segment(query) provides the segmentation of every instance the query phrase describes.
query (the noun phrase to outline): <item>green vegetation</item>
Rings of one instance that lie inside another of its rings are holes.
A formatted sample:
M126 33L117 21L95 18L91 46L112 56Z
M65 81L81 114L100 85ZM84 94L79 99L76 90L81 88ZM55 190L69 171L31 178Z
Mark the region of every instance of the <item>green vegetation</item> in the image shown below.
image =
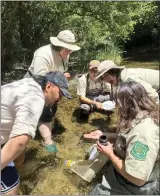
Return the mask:
M61 30L68 29L73 31L76 35L78 43L82 49L78 52L72 53L70 62L74 63L75 67L81 71L86 69L87 63L92 59L99 58L101 61L107 58L115 60L118 64L122 61L123 51L139 44L143 45L150 44L153 46L158 45L158 36L160 33L160 23L159 25L160 17L160 2L109 2L101 1L93 2L73 1L64 2L50 1L37 2L31 1L3 1L1 10L2 18L2 78L6 73L18 68L17 62L21 64L21 69L26 69L29 65L33 57L33 52L39 47L46 44L49 44L49 36L56 36Z
M71 55L70 63L80 72L86 71L87 64L90 60L98 58L99 60L112 59L118 64L122 64L128 67L139 67L159 69L159 64L158 37L160 34L160 4L158 1L152 2L112 2L99 1L95 2L71 1L41 1L3 1L1 3L2 29L1 48L2 82L10 82L22 78L31 62L33 56L33 52L38 48L49 43L49 37L57 35L61 30L68 29L75 33L78 43L81 47L80 51L76 52ZM20 193L25 195L42 194L76 195L87 194L94 184L101 181L102 174L106 171L105 167L91 183L86 183L73 174L65 168L63 163L67 159L77 160L85 158L85 152L91 144L85 143L80 139L83 134L97 128L106 128L107 131L115 131L117 117L115 113L111 115L111 120L108 119L106 114L94 113L90 115L88 122L80 121L78 111L79 103L75 87L71 90L73 99L71 100L62 99L57 112L55 127L53 131L54 139L57 143L59 151L56 156L48 154L41 145L41 139L37 133L36 138L29 143L27 150L25 163L23 167L20 171L21 180ZM127 54L131 49L132 53Z
M88 121L80 120L79 115L78 109L79 105L79 101L76 92L75 85L71 85L70 91L72 94L72 100L70 100L63 98L59 104L58 111L56 117L55 125L53 131L53 137L56 142L59 151L56 156L52 154L47 153L41 144L41 139L39 136L37 130L37 135L35 139L30 141L27 149L25 165L23 167L20 172L21 180L20 193L27 195L47 194L62 195L83 195L88 193L96 183L101 182L102 175L107 169L107 165L103 168L92 182L88 183L83 180L64 166L64 161L69 159L74 160L81 160L85 159L86 151L93 143L87 143L80 138L83 134L99 128L107 131L108 132L114 132L116 128L117 122L117 117L116 113L111 114L111 121L106 114L102 114L95 112L90 115ZM158 69L159 65L158 61L156 61L157 57L155 54L150 55L150 59L152 56L152 61L143 61L148 54L145 53L138 56L129 57L122 62L124 64L128 67L144 67L150 68L152 65L152 68ZM136 58L139 60L138 62Z

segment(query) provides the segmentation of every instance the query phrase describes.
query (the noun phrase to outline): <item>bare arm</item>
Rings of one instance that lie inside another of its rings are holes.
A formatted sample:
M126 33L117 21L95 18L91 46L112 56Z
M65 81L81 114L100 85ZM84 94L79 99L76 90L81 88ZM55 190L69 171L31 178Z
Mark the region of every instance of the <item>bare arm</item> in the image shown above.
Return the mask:
M68 80L69 81L75 78L75 74L74 76L70 76L72 75L68 72L65 72L64 74L65 76Z
M79 99L81 103L91 104L95 104L96 102L84 96L79 96Z
M115 154L112 154L111 158L110 156L110 159L115 167L119 173L129 181L138 186L141 186L145 184L146 182L146 181L136 178L132 176L125 171L125 161L121 159L117 156Z
M103 109L102 104L102 103L94 101L84 96L79 96L79 99L81 103L91 104L95 104L98 109Z
M1 170L3 170L3 168L7 166L9 163L13 161L23 152L31 138L32 137L26 134L23 134L25 135L21 135L16 137L11 138L4 146L1 151Z
M96 131L92 131L91 133L84 134L83 137L89 139L93 139L98 140L101 135L106 135L106 136L109 141L112 140L116 140L116 139L118 135L117 133L102 132L101 130L94 130Z
M106 154L108 157L110 159L117 170L122 176L132 183L138 186L140 186L144 185L146 181L136 178L132 176L125 171L125 161L121 159L117 156L114 153L113 148L111 144L111 142L110 144L109 141L107 146L100 145L102 144L97 143L98 150Z

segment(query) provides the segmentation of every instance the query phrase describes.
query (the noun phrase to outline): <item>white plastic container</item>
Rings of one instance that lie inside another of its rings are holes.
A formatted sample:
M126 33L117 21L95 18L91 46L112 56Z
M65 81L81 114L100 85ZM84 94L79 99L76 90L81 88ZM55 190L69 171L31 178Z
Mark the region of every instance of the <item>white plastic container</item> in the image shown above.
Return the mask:
M107 162L108 161L108 157L104 154L103 153L99 153L99 155L93 160L87 160L79 161L74 164L71 166L71 170L78 175L83 179L88 182L91 182L96 176L96 175L102 168Z
M102 103L103 109L109 111L110 111L114 110L115 106L115 102L113 101L106 101Z

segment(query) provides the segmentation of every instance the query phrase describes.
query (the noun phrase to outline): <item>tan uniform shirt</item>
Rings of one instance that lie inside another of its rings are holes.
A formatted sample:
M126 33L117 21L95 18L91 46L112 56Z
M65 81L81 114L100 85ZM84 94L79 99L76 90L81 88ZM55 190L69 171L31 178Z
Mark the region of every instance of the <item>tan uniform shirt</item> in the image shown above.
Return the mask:
M7 84L1 87L1 140L2 144L6 143L9 139L10 138L20 135L25 134L27 134L34 138L37 127L38 122L44 106L44 95L40 85L31 78L26 78L9 84Z
M52 45L50 44L41 47L35 51L33 59L30 67L29 68L29 69L33 74L38 75L44 75L49 72L52 71L59 71L63 72L67 71L68 67L68 65L69 55L68 58L65 62L64 60L64 66L61 58L58 54L57 52L52 49Z
M124 82L128 80L133 80L141 84L146 90L151 98L157 102L155 103L159 103L159 99L158 94L156 91L157 90L160 88L159 85L159 72L160 71L151 69L135 68L127 68L129 69L124 69L121 73L121 80Z
M87 74L83 74L79 79L78 81L77 90L77 95L82 96L86 96L87 82ZM90 76L89 78L89 88L88 88L89 90L93 89L97 89L95 88L99 89L99 88L103 87L103 91L107 92L111 92L111 86L110 84L105 82L97 83L93 80L90 79Z
M134 120L132 123L132 127L128 133L123 135L126 137L126 145L127 151L126 149L125 168L126 172L132 176L139 179L146 181L148 181L155 165L156 161L159 161L159 155L158 157L159 151L159 127L154 123L150 117L146 117L138 122L138 120Z

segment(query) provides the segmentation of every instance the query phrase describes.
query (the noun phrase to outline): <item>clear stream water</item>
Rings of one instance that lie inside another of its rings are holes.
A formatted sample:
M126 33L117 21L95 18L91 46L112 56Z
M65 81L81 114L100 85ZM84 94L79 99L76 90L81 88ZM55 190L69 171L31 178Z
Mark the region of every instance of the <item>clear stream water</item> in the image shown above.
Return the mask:
M25 162L22 168L19 170L21 178L20 194L27 195L39 194L72 195L78 195L87 194L94 184L101 181L102 173L106 171L107 167L104 167L94 180L90 183L88 183L83 180L64 166L64 161L69 159L74 160L81 160L85 159L87 149L91 146L91 143L88 143L80 138L83 134L89 132L98 128L107 130L111 132L115 131L116 127L116 120L117 118L115 114L110 115L111 119L109 119L107 114L96 113L91 114L87 122L85 121L86 119L81 120L79 117L79 113L78 109L79 103L75 88L77 83L72 83L72 100L68 100L64 98L59 104L58 111L56 116L54 128L53 133L53 138L57 145L59 151L56 155L47 153L41 144L41 139L37 132L37 137L28 144L26 155ZM157 59L153 59L150 61L141 58L140 59L141 55L139 55L140 60L130 57L125 59L122 63L128 67L144 67L148 68L159 69L159 63Z

